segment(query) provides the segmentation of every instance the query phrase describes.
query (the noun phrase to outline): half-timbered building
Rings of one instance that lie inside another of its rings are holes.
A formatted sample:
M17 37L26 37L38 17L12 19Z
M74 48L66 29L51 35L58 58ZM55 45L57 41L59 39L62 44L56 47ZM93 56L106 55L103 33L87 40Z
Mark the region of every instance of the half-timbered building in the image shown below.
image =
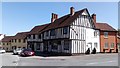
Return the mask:
M37 48L44 52L52 52L65 53L74 54L85 53L88 49L89 48L91 53L94 48L95 48L97 52L100 52L99 37L99 30L95 28L95 26L94 22L87 9L86 8L79 11L74 12L76 11L75 10L72 6L70 9L70 13L66 15L59 18L57 14L52 13L51 23L50 23L43 29L44 28L40 28L39 32L38 32L34 34L30 34L32 35L28 36L28 42L30 42L34 39L32 38L31 37L36 37L40 35L41 41L38 41L38 38L37 41L37 42L41 43L39 47L36 43L36 48L35 48L31 46L31 48L35 49ZM35 44L35 42L34 42L28 45ZM29 39L31 38L31 40Z

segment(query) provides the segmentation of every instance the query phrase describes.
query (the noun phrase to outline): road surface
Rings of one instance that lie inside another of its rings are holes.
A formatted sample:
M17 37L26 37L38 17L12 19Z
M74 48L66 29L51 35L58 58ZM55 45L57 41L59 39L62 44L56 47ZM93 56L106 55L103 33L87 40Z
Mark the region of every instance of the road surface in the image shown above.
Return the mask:
M61 56L45 57L36 56L28 57L20 57L17 55L12 55L12 53L4 53L6 54L2 54L2 65L5 66L118 66L118 55L117 53L107 54L94 54L88 55L72 56Z

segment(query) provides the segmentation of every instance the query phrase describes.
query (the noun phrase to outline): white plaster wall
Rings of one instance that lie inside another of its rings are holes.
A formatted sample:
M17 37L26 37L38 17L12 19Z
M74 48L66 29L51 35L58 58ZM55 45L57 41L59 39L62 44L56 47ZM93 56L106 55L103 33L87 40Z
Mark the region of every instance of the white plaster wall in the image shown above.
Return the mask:
M100 52L100 39L98 34L97 37L94 37L94 31L96 30L92 29L86 28L86 50L89 48L91 48L92 51L95 46L94 47L94 43L97 43L97 46L96 51L99 52ZM92 45L91 47L89 43L92 43ZM99 34L99 31L98 32Z
M3 39L5 35L3 34L1 35L0 36L0 40L2 40Z

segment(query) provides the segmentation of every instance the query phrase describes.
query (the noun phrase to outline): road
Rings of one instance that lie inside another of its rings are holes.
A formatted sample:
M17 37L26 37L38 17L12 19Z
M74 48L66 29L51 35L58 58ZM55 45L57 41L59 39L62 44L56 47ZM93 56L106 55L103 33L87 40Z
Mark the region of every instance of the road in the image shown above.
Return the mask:
M4 53L6 54L2 54L2 65L5 66L118 66L118 55L117 53L107 54L94 54L88 55L72 56L66 56L46 57L35 56L29 57L20 57L16 55L12 55L11 53Z

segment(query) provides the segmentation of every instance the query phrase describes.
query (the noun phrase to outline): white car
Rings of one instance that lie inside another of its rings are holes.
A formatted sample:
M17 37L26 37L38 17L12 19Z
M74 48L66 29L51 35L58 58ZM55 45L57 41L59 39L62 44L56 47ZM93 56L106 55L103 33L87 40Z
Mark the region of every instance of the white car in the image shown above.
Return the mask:
M5 53L7 52L3 49L0 49L0 53Z
M18 48L14 50L13 49L13 54L16 55L20 54L22 50L22 48Z

